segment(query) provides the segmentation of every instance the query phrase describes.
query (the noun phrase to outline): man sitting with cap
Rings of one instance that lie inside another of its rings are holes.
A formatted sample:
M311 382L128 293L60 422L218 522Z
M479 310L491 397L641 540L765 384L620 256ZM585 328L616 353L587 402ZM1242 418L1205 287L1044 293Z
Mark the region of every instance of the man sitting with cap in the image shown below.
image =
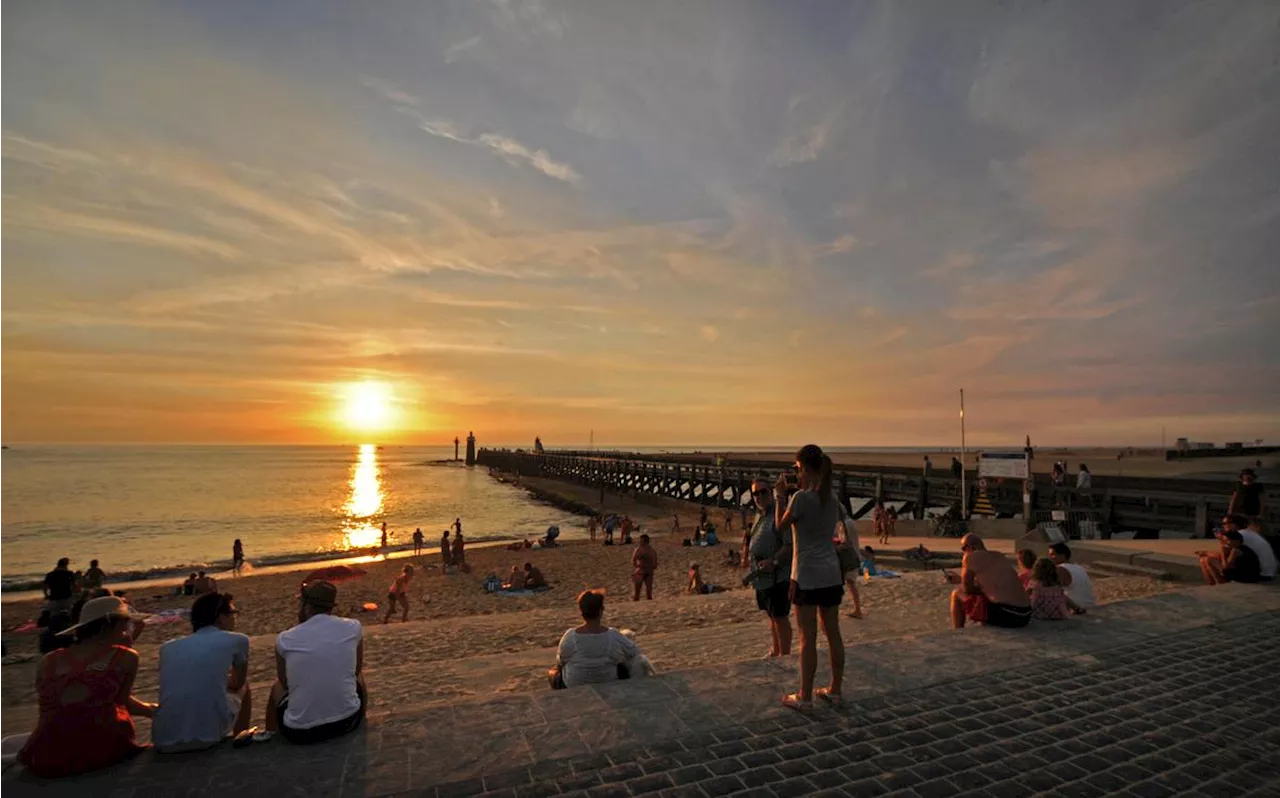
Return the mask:
M267 708L266 725L269 731L279 731L289 741L298 744L320 742L354 731L360 724L365 714L366 692L361 673L363 657L363 629L358 621L336 617L331 614L337 599L337 588L327 580L303 584L300 595L299 625L277 635L276 648L277 680L272 688Z

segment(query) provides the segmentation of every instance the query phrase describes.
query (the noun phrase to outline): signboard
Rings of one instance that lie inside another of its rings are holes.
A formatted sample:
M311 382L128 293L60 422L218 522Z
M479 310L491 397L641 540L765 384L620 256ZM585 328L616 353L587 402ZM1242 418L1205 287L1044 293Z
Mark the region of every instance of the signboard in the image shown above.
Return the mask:
M1025 453L996 454L983 453L979 462L979 477L986 477L1026 479L1030 476L1029 465Z

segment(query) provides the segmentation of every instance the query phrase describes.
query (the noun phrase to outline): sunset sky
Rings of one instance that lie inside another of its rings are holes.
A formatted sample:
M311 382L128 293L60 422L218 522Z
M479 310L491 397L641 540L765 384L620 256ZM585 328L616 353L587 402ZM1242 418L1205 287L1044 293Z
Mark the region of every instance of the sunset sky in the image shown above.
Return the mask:
M965 387L971 443L1158 444L1160 433L1216 441L1280 437L1280 10L1276 2L653 2L43 2L7 2L3 28L3 441L326 443L353 440L344 418L383 418L385 407L351 408L352 383L374 385L390 405L385 442L442 443L473 429L482 443L595 443L949 445L957 438L957 388Z

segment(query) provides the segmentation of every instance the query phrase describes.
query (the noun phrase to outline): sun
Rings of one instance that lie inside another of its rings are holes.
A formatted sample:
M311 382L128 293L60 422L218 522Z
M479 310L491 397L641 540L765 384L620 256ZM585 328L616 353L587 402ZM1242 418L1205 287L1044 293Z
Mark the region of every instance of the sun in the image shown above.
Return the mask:
M362 432L374 432L386 430L394 424L394 404L390 388L384 383L373 381L363 381L344 386L342 391L341 408L341 417L344 424L351 429Z

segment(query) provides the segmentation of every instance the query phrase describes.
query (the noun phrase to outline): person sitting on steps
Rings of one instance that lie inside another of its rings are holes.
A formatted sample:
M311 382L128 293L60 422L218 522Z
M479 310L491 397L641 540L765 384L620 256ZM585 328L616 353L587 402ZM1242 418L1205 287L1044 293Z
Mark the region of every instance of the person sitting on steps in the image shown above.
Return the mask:
M268 731L279 731L287 741L297 744L316 743L342 736L358 728L364 718L367 699L362 673L363 657L363 628L359 621L332 616L338 593L337 588L327 580L304 584L299 599L299 624L276 636L276 679L267 704L266 725Z
M581 625L565 632L558 645L556 665L548 674L553 690L630 678L641 674L631 674L627 664L638 661L641 652L635 642L617 630L603 624L604 596L601 592L585 591L578 596L578 605L583 621Z
M962 538L961 549L964 553L961 573L943 571L947 581L960 587L951 593L950 610L952 627L958 629L965 625L966 619L992 626L1007 628L1021 628L1028 625L1032 614L1029 596L1020 581L1011 561L1002 554L986 550L983 540L976 534L968 533Z

